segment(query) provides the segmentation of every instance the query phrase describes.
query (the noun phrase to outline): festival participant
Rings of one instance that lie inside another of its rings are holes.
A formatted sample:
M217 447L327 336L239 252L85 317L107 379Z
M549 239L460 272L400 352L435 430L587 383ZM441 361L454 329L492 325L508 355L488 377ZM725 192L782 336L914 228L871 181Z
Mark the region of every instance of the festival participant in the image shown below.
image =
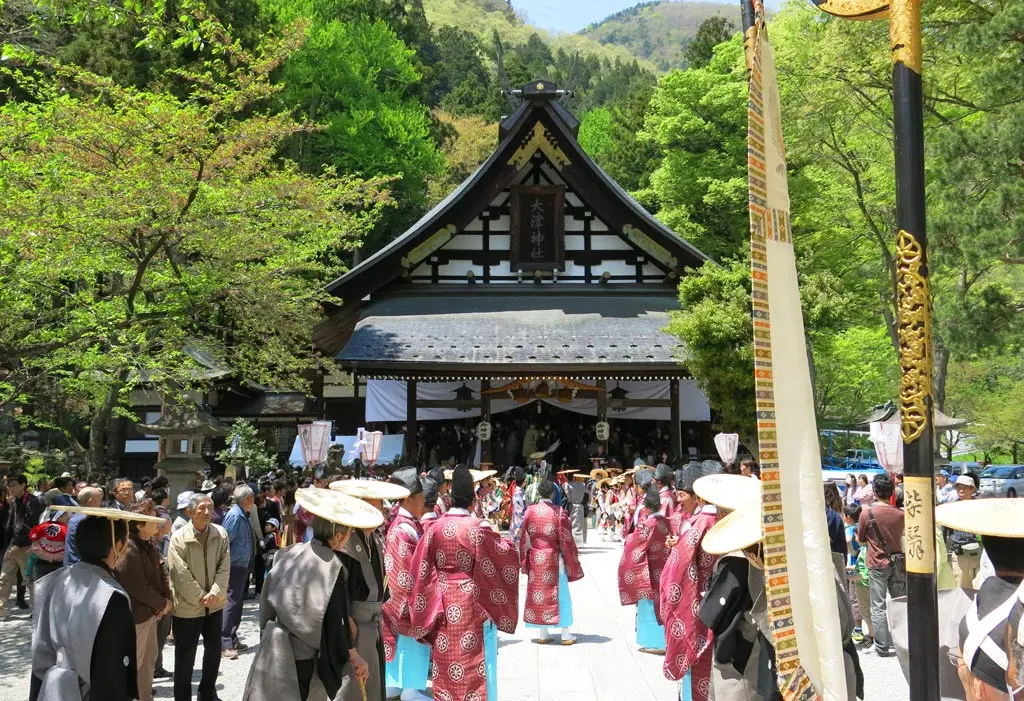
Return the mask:
M411 563L417 545L423 534L423 527L420 522L426 511L423 482L413 466L394 471L390 481L409 489L409 496L397 502L397 511L386 534L384 562L391 597L383 604L386 698L400 697L401 701L428 701L429 697L422 691L426 689L431 648L410 636L411 623L408 593L412 590L414 578Z
M657 487L650 483L639 513L637 525L627 538L618 568L618 583L620 602L623 606L636 605L636 636L640 651L652 654L663 654L665 649L665 629L660 616L657 604L661 574L669 555L667 539L672 533L667 519L660 513L661 502Z
M435 514L439 517L445 513L451 508L452 502L452 498L450 492L451 489L452 469L446 469L442 470L436 468L431 471L431 475L435 472L442 478L438 491L438 497L434 508Z
M636 527L640 518L642 505L649 486L653 483L654 471L648 467L642 467L632 474L632 485L629 489L628 510L629 516L623 536L628 536ZM659 513L660 511L660 493L659 495Z
M586 513L589 496L587 487L588 475L574 474L572 482L568 484L567 503L570 513L573 537L580 544L585 544L587 539L587 524Z
M701 546L704 552L719 557L708 591L701 603L699 616L714 635L712 666L711 698L720 699L770 700L779 698L774 650L765 594L764 561L762 534L761 482L739 475L714 475L695 480L693 489L706 502L732 510L705 533ZM847 701L863 697L863 680L855 646L851 637L854 625L852 610L845 594L845 584L833 569L844 658Z
M676 470L675 488L679 499L677 512L691 514L681 525L680 535L662 572L659 593L660 612L666 628L666 653L663 671L667 679L682 680L680 699L705 700L710 699L711 671L713 633L699 617L699 605L711 582L717 557L704 551L702 545L706 533L719 520L717 507L701 499L694 490L693 484L699 472L685 469Z
M950 654L957 662L959 676L967 698L974 701L1016 700L1024 697L1017 671L1011 668L1014 644L1024 646L1017 624L1024 613L1024 499L1013 498L977 501L969 499L938 505L935 515L936 522L947 528L981 537L982 546L994 569L994 575L984 580L959 627L959 654Z
M674 527L673 533L678 536L680 523L676 515L677 506L674 488L674 473L671 467L666 464L662 463L657 466L654 476L654 481L659 490L660 512Z
M361 688L368 683L369 668L357 648L356 639L360 633L351 623L351 604L342 551L350 536L359 529L374 529L383 522L382 514L367 503L336 491L304 487L295 492L295 500L311 517L312 539L280 550L265 580L260 605L261 642L253 661L242 697L243 701L295 701L362 698Z
M555 486L545 479L538 487L540 502L528 508L523 525L524 534L518 545L522 570L528 577L524 617L527 627L540 629L536 643L545 644L552 642L548 627L561 627L561 645L573 645L577 640L570 630L573 623L573 610L568 584L584 577L568 513L551 502Z
M425 533L437 522L438 516L435 509L439 496L439 491L444 481L439 469L435 468L428 473L423 478L424 499L425 511L420 520L423 533Z
M497 630L510 634L515 632L518 618L518 555L514 546L486 523L468 515L473 499L473 478L466 468L457 468L452 477L453 508L428 530L418 544L412 565L415 582L410 598L414 603L411 613L412 632L420 639L431 642L431 674L434 698L438 701L466 700L497 701Z
M509 537L516 546L520 543L523 521L527 509L522 485L525 481L524 471L518 467L512 467L505 473L511 495L511 514L509 530Z
M78 524L76 535L80 562L41 579L35 589L35 620L32 639L32 674L30 682L30 701L131 701L138 698L135 627L128 595L111 573L128 549L126 520L162 523L161 518L114 509L64 506L66 512L83 514L87 517Z
M342 560L348 573L349 616L357 630L355 642L357 650L368 666L368 679L365 686L365 701L383 701L385 697L384 671L385 663L382 624L382 608L386 593L383 538L376 528L355 530L342 549ZM329 484L331 489L360 499L384 513L383 500L397 500L409 497L409 490L400 485L367 479L335 481ZM336 701L360 701L363 696L353 687Z

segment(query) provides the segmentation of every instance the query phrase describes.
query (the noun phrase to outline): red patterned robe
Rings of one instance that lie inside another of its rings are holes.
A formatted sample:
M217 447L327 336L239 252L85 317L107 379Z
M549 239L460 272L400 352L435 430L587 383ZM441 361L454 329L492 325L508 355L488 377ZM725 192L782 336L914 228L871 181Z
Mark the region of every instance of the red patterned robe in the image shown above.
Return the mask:
M548 500L543 500L527 509L523 523L523 536L519 542L519 552L523 572L528 578L524 617L525 622L537 625L559 625L559 558L564 559L567 581L573 582L583 578L584 574L579 559L577 547L572 534L572 526L567 512L560 507L555 506Z
M652 513L641 505L642 512L638 524L625 542L623 554L618 567L618 579L620 602L623 606L635 605L642 599L648 599L655 603L654 607L659 623L663 623L658 610L659 585L662 571L670 555L666 540L671 534L671 529L667 519L659 513Z
M683 513L681 507L678 506L674 490L668 487L662 487L659 491L659 495L661 504L659 513L667 518L672 528L672 534L678 535L682 526Z
M430 530L436 523L439 517L435 512L431 511L424 514L420 521L421 527L424 534Z
M666 651L663 670L667 679L680 680L689 672L691 676L691 696L696 701L709 700L711 682L713 634L698 616L699 606L704 594L709 588L717 558L703 551L702 544L705 533L719 520L715 506L705 506L691 517L661 574L659 610L666 628Z
M385 539L384 567L390 593L390 598L383 604L382 611L384 620L383 633L385 655L386 661L393 661L396 641L398 635L410 636L411 622L409 604L409 596L413 588L414 580L411 567L417 544L423 534L422 525L411 516L409 512L399 506L395 511Z
M411 567L415 580L411 596L411 636L431 644L431 676L435 701L487 701L484 650L482 626L489 618L500 632L514 633L518 620L518 554L512 543L493 530L487 522L471 516L464 509L453 509L435 522L420 540Z

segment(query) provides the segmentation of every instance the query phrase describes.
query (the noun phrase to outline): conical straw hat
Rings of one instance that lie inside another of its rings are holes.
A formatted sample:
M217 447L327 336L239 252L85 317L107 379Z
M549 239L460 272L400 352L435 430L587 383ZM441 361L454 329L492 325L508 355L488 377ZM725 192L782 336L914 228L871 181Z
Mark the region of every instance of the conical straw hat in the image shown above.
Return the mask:
M697 478L692 485L696 494L707 502L731 510L736 510L752 503L760 503L761 497L761 486L760 481L754 478L740 475L716 474Z
M317 516L341 525L362 529L376 528L383 523L383 514L375 507L355 497L336 491L311 487L297 490L295 494L296 502L302 508Z
M61 506L58 510L69 513L81 513L87 516L101 517L113 520L119 520L158 523L163 524L166 520L162 517L153 515L141 514L109 507L65 506Z
M1000 498L996 499L968 500L938 505L935 510L935 521L941 525L956 530L984 536L994 536L1010 538L1024 538L1024 498Z
M360 499L400 500L410 496L409 488L394 483L365 479L350 479L348 480L341 480L330 483L330 489Z

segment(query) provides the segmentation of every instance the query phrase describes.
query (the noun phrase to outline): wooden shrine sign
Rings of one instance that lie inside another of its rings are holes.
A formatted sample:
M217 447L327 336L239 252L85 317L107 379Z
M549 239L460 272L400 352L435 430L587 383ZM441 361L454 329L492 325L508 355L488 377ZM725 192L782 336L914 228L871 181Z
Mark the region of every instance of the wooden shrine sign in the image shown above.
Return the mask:
M513 271L543 271L564 270L564 216L565 202L564 187L560 185L548 186L514 186L510 187L511 205L511 266Z

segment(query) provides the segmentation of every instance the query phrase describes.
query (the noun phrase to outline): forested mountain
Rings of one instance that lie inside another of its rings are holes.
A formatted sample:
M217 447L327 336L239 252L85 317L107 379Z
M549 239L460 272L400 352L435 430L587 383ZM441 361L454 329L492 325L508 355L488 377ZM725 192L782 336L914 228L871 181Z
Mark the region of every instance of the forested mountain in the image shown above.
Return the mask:
M534 33L554 51L562 50L570 55L576 52L615 62L616 58L624 62L631 62L638 56L630 48L617 45L613 42L605 42L580 34L552 34L542 29L529 25L503 0L423 0L422 4L428 20L434 27L447 26L457 27L472 33L488 44L496 30L504 42L516 44L525 43ZM652 68L654 64L646 64L646 68Z
M741 24L739 3L678 2L667 0L659 0L654 2L645 2L614 14L599 23L593 24L581 32L582 36L594 39L604 45L622 47L638 57L651 61L661 71L687 67L686 51L701 24L708 18L718 16L731 20L734 27L739 28Z

